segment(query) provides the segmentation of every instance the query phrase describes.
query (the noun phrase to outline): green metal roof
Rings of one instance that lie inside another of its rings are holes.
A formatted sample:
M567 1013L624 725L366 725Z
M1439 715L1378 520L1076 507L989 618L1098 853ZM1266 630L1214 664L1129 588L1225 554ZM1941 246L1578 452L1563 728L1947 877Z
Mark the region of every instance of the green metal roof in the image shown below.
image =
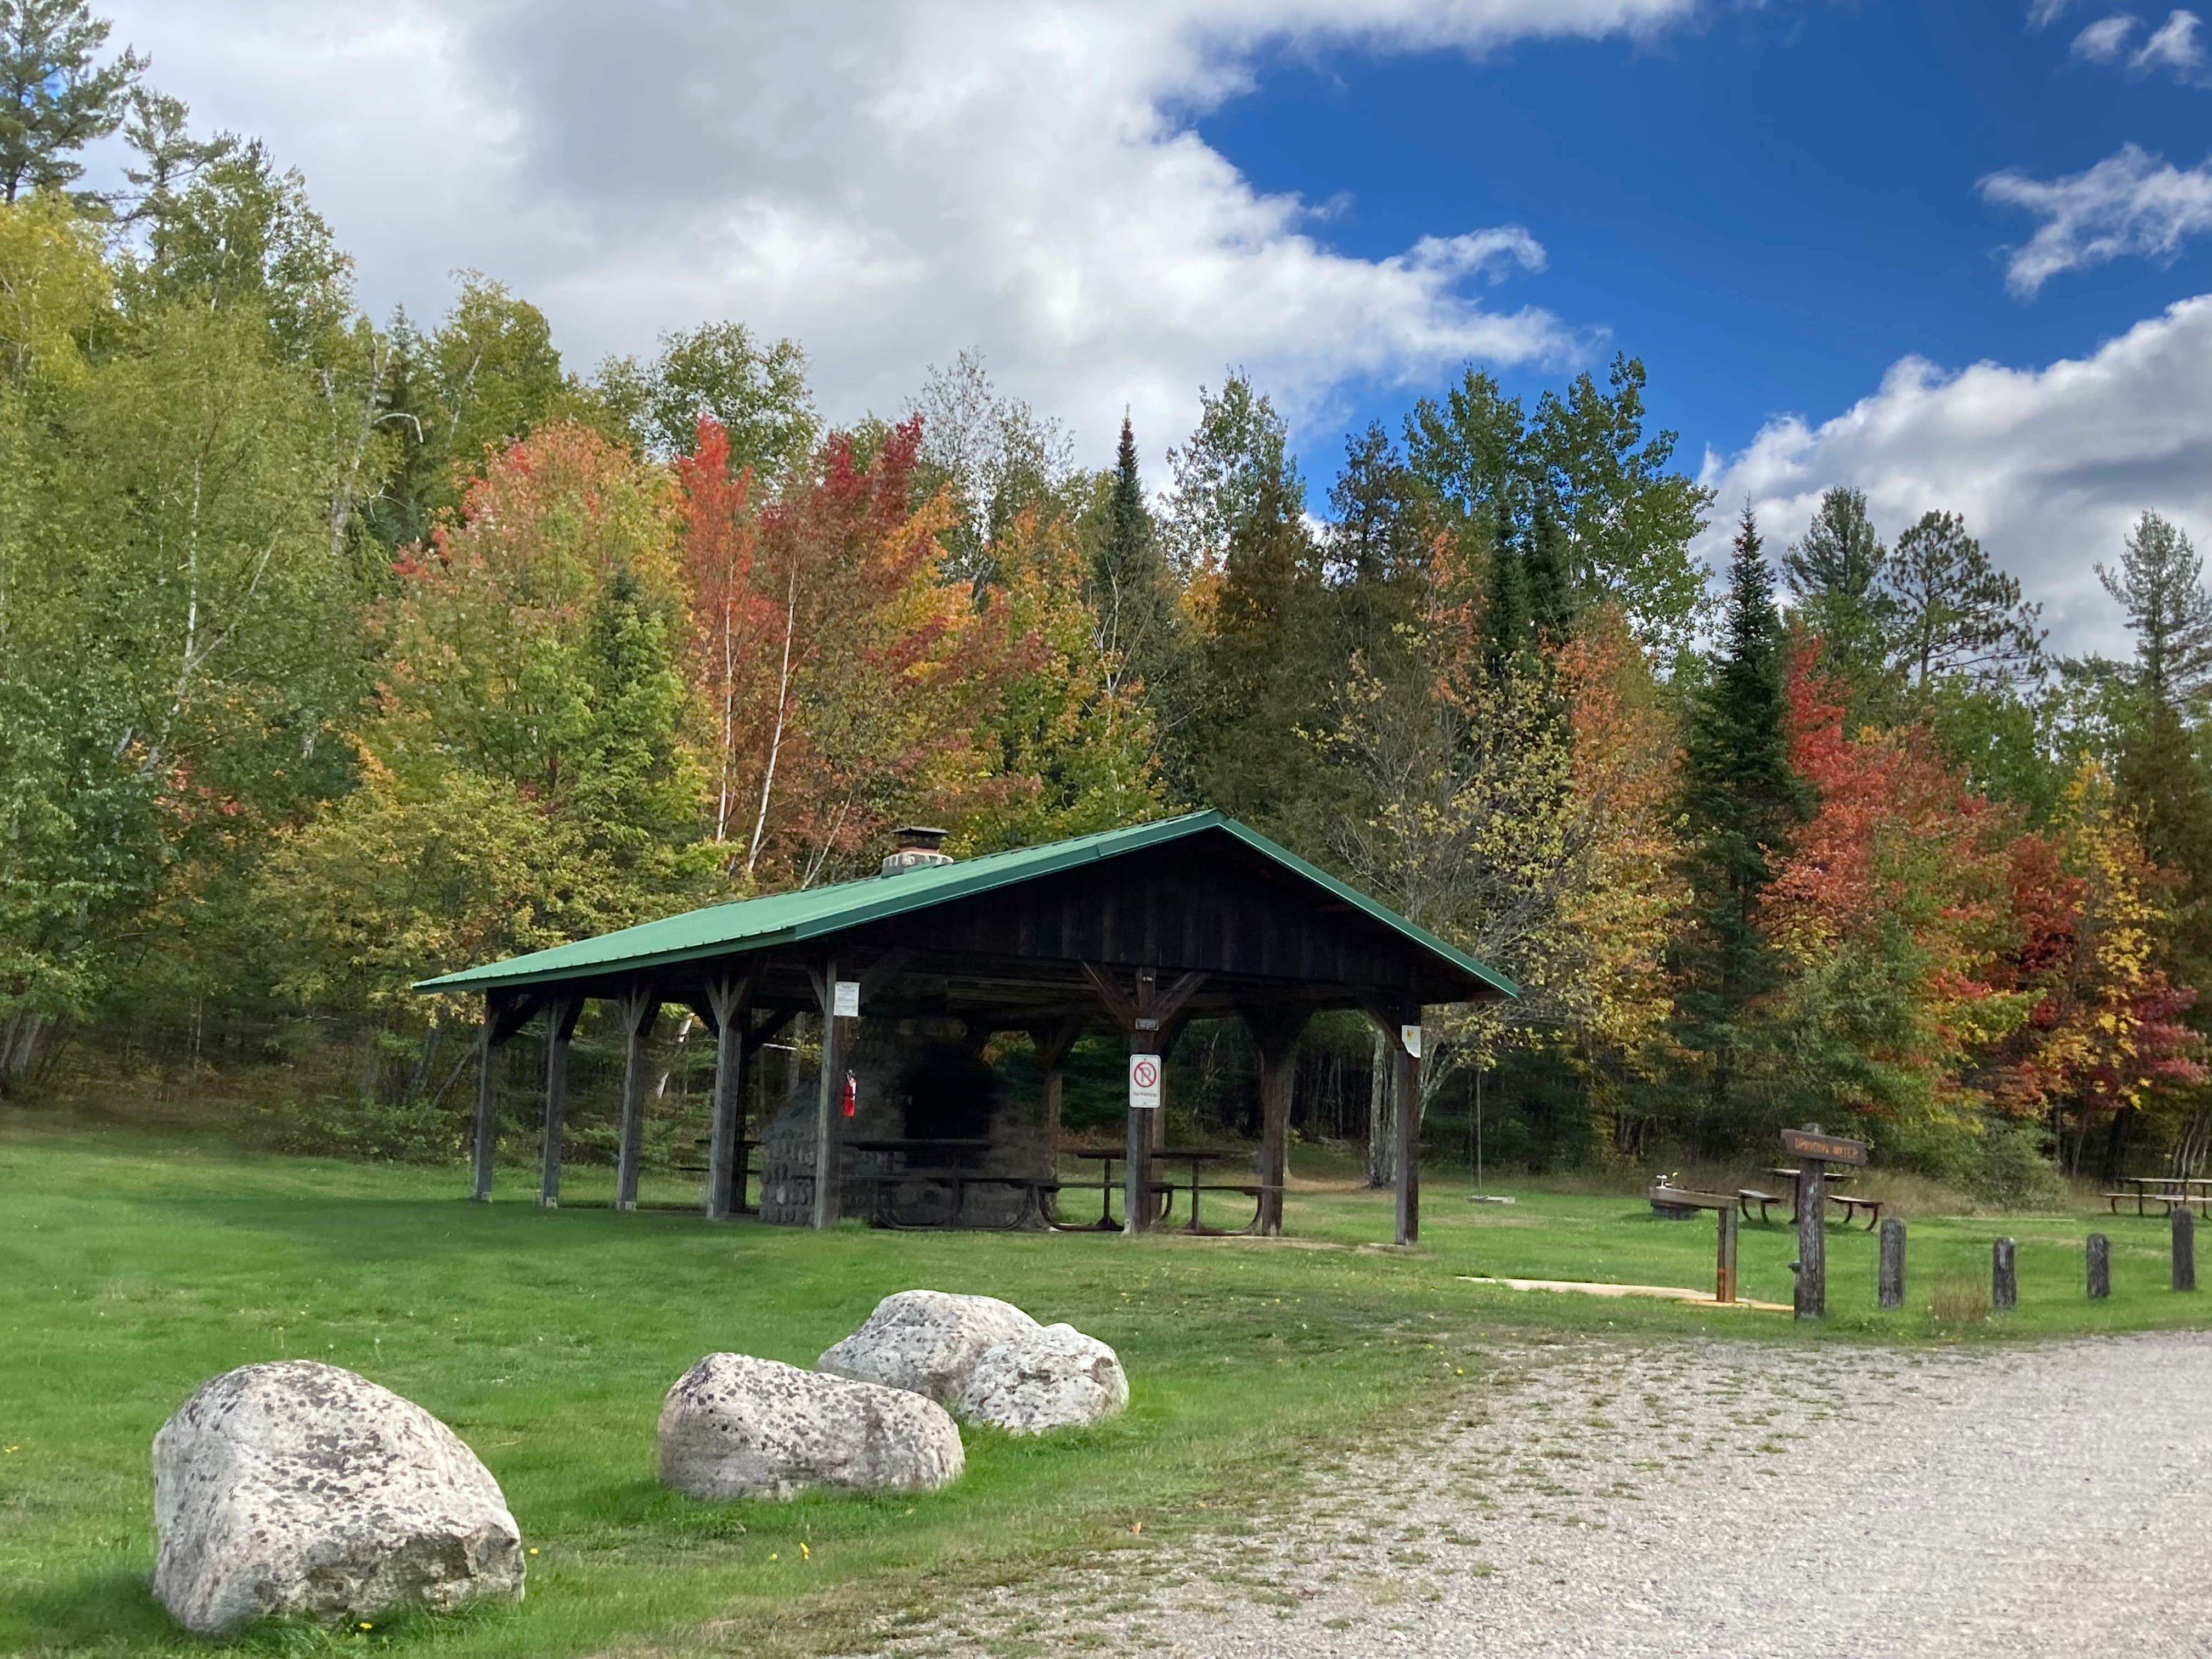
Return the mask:
M1303 876L1410 941L1507 997L1519 995L1514 982L1225 814L1209 810L973 859L714 906L419 981L416 991L486 990L675 963L800 942L1218 829Z

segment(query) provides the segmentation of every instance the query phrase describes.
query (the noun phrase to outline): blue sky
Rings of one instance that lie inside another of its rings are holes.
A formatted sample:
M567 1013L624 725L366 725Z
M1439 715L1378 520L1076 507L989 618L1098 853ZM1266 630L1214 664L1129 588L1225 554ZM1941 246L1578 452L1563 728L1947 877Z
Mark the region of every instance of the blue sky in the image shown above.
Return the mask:
M544 307L571 363L650 349L660 331L723 318L803 343L823 411L832 421L901 410L932 368L976 349L1001 389L1064 421L1080 462L1105 465L1127 407L1153 479L1226 365L1243 365L1291 416L1310 477L1326 483L1346 429L1448 383L1470 357L1529 392L1623 349L1647 361L1654 411L1724 503L1751 500L1776 542L1798 534L1826 487L1861 487L1890 534L1928 509L1954 508L2043 603L2063 647L2118 647L2118 617L2091 571L2147 507L2212 537L2212 66L2194 13L2079 0L917 0L702 6L694 0L380 0L377 7L302 6L295 0L107 0L118 29L204 124L258 134L293 165L357 261L362 303L436 317L462 268L499 277Z
M2212 93L2166 75L2129 74L2069 54L2076 31L2106 12L2086 8L2036 31L2021 4L1888 3L1738 10L1654 40L1521 43L1480 61L1460 54L1271 53L1255 89L1197 121L1199 131L1260 187L1341 204L1317 228L1336 247L1379 258L1433 231L1510 222L1526 226L1547 250L1547 269L1501 288L1498 301L1534 301L1647 362L1655 414L1681 432L1687 455L1741 449L1771 414L1834 415L1871 391L1892 362L1914 354L1954 368L1985 359L2026 367L2083 354L2172 301L2212 289L2212 241L2186 247L2171 262L2130 258L2052 277L2032 300L2007 294L2002 250L2033 232L2027 215L1981 200L1978 181L2006 168L2042 177L2079 173L2130 141L2186 166L2212 150ZM1367 385L1351 387L1355 423L1403 409L1405 392ZM1540 364L1505 368L1506 384L1532 392L1559 376Z

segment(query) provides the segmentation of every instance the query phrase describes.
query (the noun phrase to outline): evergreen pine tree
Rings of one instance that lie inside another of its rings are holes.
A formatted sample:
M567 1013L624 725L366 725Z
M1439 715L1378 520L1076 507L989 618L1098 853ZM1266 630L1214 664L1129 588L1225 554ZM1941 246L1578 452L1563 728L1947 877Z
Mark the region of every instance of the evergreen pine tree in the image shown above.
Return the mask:
M1098 617L1100 650L1120 665L1124 676L1140 682L1155 726L1170 753L1178 753L1174 735L1185 722L1190 693L1188 644L1174 585L1143 487L1132 423L1125 410L1115 465L1101 509L1094 511L1089 532L1091 551L1086 598Z
M1838 487L1826 491L1804 537L1784 554L1783 563L1797 620L1821 645L1821 666L1849 687L1854 715L1862 718L1885 698L1893 680L1887 660L1899 606L1882 584L1891 559L1869 520L1863 491Z
M112 29L109 21L93 17L83 0L0 0L0 198L11 204L32 192L60 190L81 179L85 168L76 158L86 145L112 134L122 122L129 94L146 64L146 58L128 50L106 65L95 62Z
M2116 775L2122 802L2136 821L2149 855L2182 877L2183 886L2169 947L2175 981L2202 988L2212 975L2212 769L2203 751L2203 700L2212 685L2212 594L2203 584L2203 562L2185 532L2154 514L2145 513L2125 541L2119 570L2097 567L2100 580L2125 611L2137 647L2135 661L2113 671L2131 694ZM2195 1013L2199 1023L2212 1020L2212 1010L2201 999Z
M1493 678L1502 678L1521 663L1531 643L1530 610L1527 571L1514 537L1514 526L1503 494L1494 501L1496 528L1491 550L1484 620L1486 663Z
M1547 489L1540 489L1536 495L1525 559L1528 601L1531 619L1545 643L1555 645L1564 642L1573 630L1577 610L1566 530L1561 523Z
M1708 1138L1727 1133L1752 1044L1755 1004L1779 982L1779 963L1757 923L1757 905L1792 831L1811 809L1810 793L1789 763L1782 628L1758 529L1747 504L1734 545L1724 641L1720 656L1688 709L1681 776L1686 851L1684 872L1692 893L1688 922L1674 946L1677 1030L1686 1048L1704 1059Z

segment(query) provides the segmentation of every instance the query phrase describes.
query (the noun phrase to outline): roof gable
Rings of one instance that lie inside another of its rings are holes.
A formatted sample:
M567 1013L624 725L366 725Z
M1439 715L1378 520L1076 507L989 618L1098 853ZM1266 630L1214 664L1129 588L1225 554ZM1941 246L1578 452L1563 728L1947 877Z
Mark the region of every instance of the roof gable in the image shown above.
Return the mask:
M1206 811L1012 851L714 906L420 981L417 991L475 991L543 983L744 953L801 943L1211 832L1224 833L1274 864L1310 882L1406 942L1502 996L1518 995L1512 981L1232 818L1215 811Z

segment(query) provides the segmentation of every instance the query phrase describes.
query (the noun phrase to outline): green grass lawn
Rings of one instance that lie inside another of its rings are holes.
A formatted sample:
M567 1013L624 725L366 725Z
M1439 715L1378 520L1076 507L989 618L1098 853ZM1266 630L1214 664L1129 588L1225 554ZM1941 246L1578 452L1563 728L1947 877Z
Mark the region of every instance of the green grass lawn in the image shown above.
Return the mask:
M535 1554L525 1603L349 1632L276 1626L242 1638L246 1650L289 1654L376 1646L444 1655L864 1650L881 1620L1112 1544L1138 1548L1197 1519L1244 1515L1351 1443L1464 1402L1486 1343L1548 1328L1789 1339L1803 1334L1780 1316L1522 1292L1462 1283L1460 1274L1708 1285L1713 1224L1655 1221L1641 1200L1516 1189L1513 1206L1468 1206L1462 1182L1431 1177L1419 1251L1362 1249L1389 1237L1388 1198L1352 1191L1294 1194L1285 1243L1055 1236L802 1231L580 1206L611 1189L606 1171L571 1170L562 1212L537 1211L526 1173L502 1171L503 1202L462 1202L463 1172L221 1153L118 1131L60 1131L0 1113L0 1654L204 1654L150 1600L149 1441L162 1420L205 1377L249 1360L307 1356L352 1368L422 1404L459 1431L495 1474ZM653 1425L664 1390L701 1353L727 1348L806 1364L895 1289L989 1292L1113 1343L1133 1379L1130 1412L1103 1427L1040 1443L970 1431L964 1479L930 1497L713 1505L662 1492L652 1480ZM1831 1312L1820 1340L1931 1339L1927 1292L1944 1275L1986 1282L1990 1238L2017 1239L2021 1309L1972 1329L1976 1338L2203 1323L2203 1301L2166 1291L2163 1221L2057 1216L1912 1223L1911 1306L1890 1316L1874 1309L1875 1243L1863 1233L1830 1232ZM1747 1225L1741 1245L1743 1294L1787 1302L1792 1235ZM2094 1226L2113 1237L2113 1297L2083 1299L2081 1237ZM684 1202L687 1188L648 1184L647 1201Z

